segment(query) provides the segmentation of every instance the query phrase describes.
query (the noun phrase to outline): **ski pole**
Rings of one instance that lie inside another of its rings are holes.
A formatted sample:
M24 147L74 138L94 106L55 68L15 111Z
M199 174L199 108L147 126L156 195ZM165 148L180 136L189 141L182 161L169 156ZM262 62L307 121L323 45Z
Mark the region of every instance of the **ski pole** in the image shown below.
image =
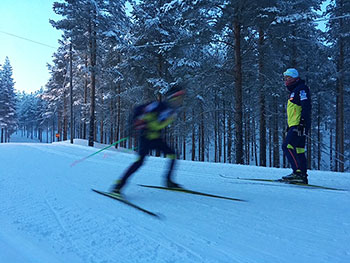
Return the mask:
M126 138L123 138L119 140L108 146L104 147L104 148L99 150L96 152L81 159L75 161L71 164L71 168L72 167L81 162L82 162L87 159L105 150L122 142L128 139L128 137L124 137Z
M336 149L325 144L320 142L319 140L314 140L311 136L307 135L305 136L310 139L311 142L315 145L316 145L316 142L320 144L323 149L328 149L334 151L335 153L336 154L345 159L348 158L345 155L336 150ZM335 160L343 164L344 164L349 160L345 160L343 161L336 157L334 157ZM331 154L323 150L320 151L324 153L329 156Z

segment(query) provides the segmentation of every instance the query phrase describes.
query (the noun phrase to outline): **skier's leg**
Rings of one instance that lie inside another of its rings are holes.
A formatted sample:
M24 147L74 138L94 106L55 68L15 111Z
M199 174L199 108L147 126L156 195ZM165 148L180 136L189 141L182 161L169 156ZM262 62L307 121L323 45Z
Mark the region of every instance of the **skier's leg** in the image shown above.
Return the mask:
M288 132L286 137L282 145L282 149L286 156L293 170L293 172L295 172L299 169L299 164L297 158L296 145L297 133L294 131L295 127L291 127Z
M119 189L119 190L124 186L131 175L139 169L142 165L144 161L145 157L145 155L140 155L136 161L129 167L121 178L118 182L117 187L115 187Z
M120 192L120 191L125 185L130 176L138 170L142 165L146 156L149 152L149 148L150 146L149 141L141 138L140 140L139 147L138 159L126 170L122 177L118 180L114 186L113 192Z
M305 154L305 149L303 148L297 148L297 156L300 169L302 173L303 174L307 174L307 160Z
M165 177L168 187L181 187L172 181L174 180L172 178L174 168L176 161L176 156L175 151L171 148L163 141L159 139L159 140L156 141L155 146L158 149L164 153L164 154L169 160L168 168Z
M307 174L307 160L305 154L305 150L306 136L304 135L302 136L298 136L298 142L296 147L297 157L298 164L300 168L302 174L305 175Z

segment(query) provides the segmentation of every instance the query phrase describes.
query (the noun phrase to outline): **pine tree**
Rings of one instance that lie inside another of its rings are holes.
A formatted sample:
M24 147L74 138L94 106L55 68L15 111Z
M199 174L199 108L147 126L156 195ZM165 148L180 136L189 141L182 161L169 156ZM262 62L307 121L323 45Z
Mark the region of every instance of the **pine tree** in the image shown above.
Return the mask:
M186 151L191 152L193 160L210 160L241 163L253 163L280 167L282 158L281 144L286 125L285 109L287 93L282 81L282 74L288 67L296 67L311 89L313 104L313 123L311 132L308 136L308 155L311 167L316 168L326 167L322 155L322 142L329 136L321 131L337 126L337 133L344 131L344 143L341 143L341 134L336 136L337 167L339 171L342 156L350 153L347 133L350 129L349 118L340 118L343 110L345 117L350 110L342 100L349 98L348 83L349 54L348 37L348 1L337 1L329 9L332 18L328 32L329 44L325 45L324 34L317 29L314 20L319 17L315 11L320 9L321 0L301 1L258 0L246 1L209 0L205 1L142 0L133 2L133 10L129 19L125 14L125 1L66 1L54 5L56 12L64 18L52 24L56 27L65 30L62 43L50 68L51 78L42 97L48 100L45 116L61 131L65 126L64 115L74 114L75 123L71 122L71 134L75 132L79 138L86 138L87 126L89 122L89 141L111 142L126 136L128 115L134 105L147 100L163 99L162 95L175 83L187 88L187 94L181 117L168 130L166 139L185 157ZM67 74L69 59L67 41L72 44L72 77ZM64 100L68 103L69 95L73 95L74 109L65 108ZM71 79L73 91L69 90L67 84ZM338 114L334 114L333 106L337 104ZM270 159L265 155L268 149ZM283 166L288 165L284 159Z
M330 15L330 19L328 26L329 30L328 31L329 34L328 39L332 46L332 58L335 63L336 71L336 143L335 170L338 171L344 172L345 168L345 126L345 111L349 112L349 109L345 109L344 99L346 94L345 88L348 83L349 85L349 80L346 76L349 71L348 67L350 59L349 53L350 47L349 43L350 41L350 23L349 19L350 13L350 5L349 1L341 0L334 0L328 8L328 14Z
M62 20L56 22L51 21L52 25L58 29L62 29L66 31L66 35L71 37L74 47L78 50L82 49L87 51L86 54L88 58L89 67L88 67L90 78L90 106L89 129L89 146L93 146L94 141L96 137L95 131L96 119L96 93L99 69L100 64L99 55L101 40L110 32L114 32L110 25L112 24L107 22L112 18L122 20L126 17L122 14L125 8L125 1L100 1L65 1L65 3L54 3L54 11L64 17ZM122 17L117 17L118 13ZM115 26L115 19L114 22L113 26Z
M8 142L12 133L16 130L17 126L16 101L16 98L14 90L14 81L12 75L13 75L12 71L12 67L8 57L6 57L5 62L0 72L0 120L1 138L1 142Z

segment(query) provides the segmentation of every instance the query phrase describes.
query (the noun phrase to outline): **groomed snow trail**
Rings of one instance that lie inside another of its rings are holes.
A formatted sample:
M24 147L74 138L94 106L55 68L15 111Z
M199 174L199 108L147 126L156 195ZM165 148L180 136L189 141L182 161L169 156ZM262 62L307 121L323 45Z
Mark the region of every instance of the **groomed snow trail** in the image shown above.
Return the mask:
M294 262L341 263L350 262L350 174L310 171L310 183L345 189L349 191L333 191L270 183L262 184L233 179L237 176L247 178L279 178L290 170L236 165L179 161L176 168L176 181L193 190L243 199L248 202L237 202L187 194L140 187L136 184L162 185L162 177L167 165L166 159L149 157L143 167L133 176L125 190L125 194L129 200L145 208L163 215L163 219L159 220L118 202L92 192L91 188L107 191L110 186L135 159L134 154L106 151L73 167L71 163L96 151L92 148L68 143L40 144L22 143L0 144L0 198L1 202L0 217L0 255L0 263L17 262L78 262L104 263L115 262L207 262L248 263ZM220 177L221 173L228 178Z

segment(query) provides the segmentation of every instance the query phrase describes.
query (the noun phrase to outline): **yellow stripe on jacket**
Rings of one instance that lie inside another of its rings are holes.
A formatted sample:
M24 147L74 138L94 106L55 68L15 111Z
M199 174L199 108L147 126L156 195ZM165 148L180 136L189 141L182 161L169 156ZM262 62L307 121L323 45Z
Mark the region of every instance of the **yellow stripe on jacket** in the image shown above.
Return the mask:
M161 134L160 135L160 130L164 129L167 126L174 121L174 116L172 116L168 118L163 121L159 121L156 113L148 113L142 118L147 122L146 137L151 140L159 138Z
M287 112L288 124L289 127L299 125L300 123L302 107L292 102L290 101L292 100L288 100L287 108Z

